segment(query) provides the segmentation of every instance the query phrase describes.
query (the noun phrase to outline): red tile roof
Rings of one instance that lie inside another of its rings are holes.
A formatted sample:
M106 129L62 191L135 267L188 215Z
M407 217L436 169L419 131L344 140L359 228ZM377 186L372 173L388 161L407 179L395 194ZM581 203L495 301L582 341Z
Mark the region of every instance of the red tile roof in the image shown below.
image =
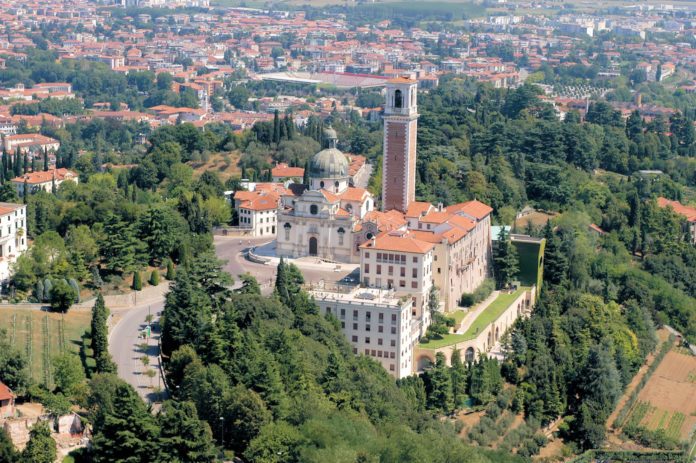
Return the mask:
M289 178L297 177L298 178L302 178L304 175L304 168L298 167L289 167L286 163L281 163L276 166L272 168L272 177Z
M8 400L12 400L15 397L11 390L8 386L1 382L0 383L0 401Z
M677 201L673 201L666 199L668 198L660 197L657 200L658 206L662 208L671 207L677 214L681 215L686 218L690 222L696 222L696 208L690 206L684 205Z
M401 235L392 235L388 231L379 235L372 240L369 240L360 246L361 248L388 251L404 252L409 253L424 254L433 249L434 244L416 238L414 234L408 233Z
M76 173L64 168L60 168L47 171L42 171L32 172L12 179L12 182L17 183L24 183L25 181L29 184L41 184L51 182L54 178L58 181L68 180L73 179L78 177Z

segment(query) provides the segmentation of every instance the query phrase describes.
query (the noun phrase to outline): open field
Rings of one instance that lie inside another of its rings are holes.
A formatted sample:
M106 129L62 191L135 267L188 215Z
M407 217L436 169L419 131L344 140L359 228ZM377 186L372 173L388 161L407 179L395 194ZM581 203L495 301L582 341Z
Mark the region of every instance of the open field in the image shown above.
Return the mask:
M192 162L188 163L194 168L194 178L198 177L207 171L216 172L223 182L234 175L239 176L241 172L237 165L241 154L237 151L220 153L211 154L206 162Z
M663 429L667 436L682 441L688 440L696 425L696 383L692 379L696 373L696 357L671 350L665 357L641 392L628 420L629 423L651 430Z
M539 211L536 211L516 219L514 224L516 229L518 233L523 233L529 222L535 227L541 227L545 226L548 220L552 219L558 215L554 213L547 213Z
M39 383L51 385L53 381L51 369L51 360L54 356L66 351L79 352L82 341L81 337L89 328L91 312L86 310L76 310L63 314L27 309L4 309L0 310L0 327L6 329L9 340L17 348L27 353L32 378Z

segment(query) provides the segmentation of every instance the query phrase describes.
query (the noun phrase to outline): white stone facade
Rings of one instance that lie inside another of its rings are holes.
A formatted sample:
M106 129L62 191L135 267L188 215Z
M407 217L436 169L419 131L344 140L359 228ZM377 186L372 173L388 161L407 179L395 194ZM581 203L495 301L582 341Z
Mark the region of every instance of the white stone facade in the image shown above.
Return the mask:
M410 298L399 298L394 291L359 288L351 288L347 292L331 291L311 291L322 314L331 314L339 320L343 332L352 346L355 354L369 356L380 363L393 377L402 378L414 373L413 361L415 348L422 330L421 321L413 315Z
M5 283L9 281L12 273L12 268L18 257L24 253L28 247L26 213L26 205L7 203L0 203L0 282Z

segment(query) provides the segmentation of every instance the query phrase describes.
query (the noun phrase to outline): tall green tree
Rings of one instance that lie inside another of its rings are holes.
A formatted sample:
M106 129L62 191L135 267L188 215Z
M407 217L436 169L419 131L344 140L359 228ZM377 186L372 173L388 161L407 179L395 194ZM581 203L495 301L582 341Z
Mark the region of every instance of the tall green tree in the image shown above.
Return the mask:
M519 265L517 251L510 239L505 227L501 227L500 235L499 235L493 258L498 288L508 288L519 271Z
M95 463L113 463L117 462L136 463L147 463L160 460L158 440L160 432L157 422L144 403L131 386L124 383L119 383L115 387L110 398L112 402L103 411L102 420L94 424L92 447L92 458Z
M436 355L436 360L434 365L428 373L429 385L428 403L430 408L439 410L446 413L450 412L454 407L454 403L452 389L452 380L446 364L446 360L443 353L439 352Z
M34 425L30 432L30 438L21 456L22 461L34 463L54 463L57 457L56 444L52 436L47 422L42 421Z
M204 463L216 461L216 450L213 444L212 433L209 425L205 422L198 419L196 408L192 402L181 402L169 400L164 402L157 418L161 430L159 442L160 448L160 461L176 463Z

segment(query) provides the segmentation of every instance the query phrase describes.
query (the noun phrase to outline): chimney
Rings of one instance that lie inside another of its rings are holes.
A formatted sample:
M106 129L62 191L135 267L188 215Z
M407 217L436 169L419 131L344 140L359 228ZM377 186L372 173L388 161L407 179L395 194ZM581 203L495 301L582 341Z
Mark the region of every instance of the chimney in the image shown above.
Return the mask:
M440 212L442 212L443 208L443 203L441 202L440 201L437 205L437 210Z

